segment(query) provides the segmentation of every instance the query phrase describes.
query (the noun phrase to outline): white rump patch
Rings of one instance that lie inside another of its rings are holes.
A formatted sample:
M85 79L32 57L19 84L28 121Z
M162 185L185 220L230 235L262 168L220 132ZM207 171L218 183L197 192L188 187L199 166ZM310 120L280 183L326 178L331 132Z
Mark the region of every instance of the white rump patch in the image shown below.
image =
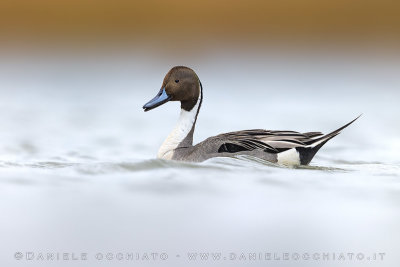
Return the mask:
M300 165L300 156L298 151L294 148L293 148L277 154L277 163L280 164L292 166L296 165Z

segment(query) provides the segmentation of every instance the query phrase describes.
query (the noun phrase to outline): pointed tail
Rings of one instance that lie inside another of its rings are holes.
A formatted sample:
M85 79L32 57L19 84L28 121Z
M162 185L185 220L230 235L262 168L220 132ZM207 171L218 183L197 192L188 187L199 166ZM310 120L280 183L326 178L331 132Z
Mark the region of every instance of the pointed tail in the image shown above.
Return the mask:
M359 118L362 114L359 115L359 116L350 122L336 130L329 133L318 138L312 139L309 141L305 143L308 145L304 147L300 147L296 148L300 155L300 163L304 165L306 165L310 163L312 159L321 147L331 139L341 133L341 131L347 127Z

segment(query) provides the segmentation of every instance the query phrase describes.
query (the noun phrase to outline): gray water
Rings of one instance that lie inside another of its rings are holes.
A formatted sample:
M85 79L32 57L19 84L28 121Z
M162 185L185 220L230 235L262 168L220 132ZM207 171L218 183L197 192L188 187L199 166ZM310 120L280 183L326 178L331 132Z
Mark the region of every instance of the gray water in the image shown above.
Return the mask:
M353 58L348 55L311 58L307 56L246 55L237 57L227 51L203 58L171 60L134 54L90 57L72 56L44 58L40 56L3 57L0 67L0 261L2 266L224 266L397 266L400 262L400 140L399 107L400 91L400 60ZM176 64L188 65L196 70L204 87L204 100L195 133L195 142L226 131L257 128L305 131L332 131L363 113L361 118L322 148L309 166L293 168L280 166L252 158L217 158L201 163L184 163L155 159L158 148L176 122L179 111L179 103L170 103L145 114L140 107L156 94L168 69ZM221 259L191 259L187 253L221 253ZM59 259L47 259L47 253L61 255ZM261 259L252 259L252 253L262 254ZM135 259L126 259L130 253Z

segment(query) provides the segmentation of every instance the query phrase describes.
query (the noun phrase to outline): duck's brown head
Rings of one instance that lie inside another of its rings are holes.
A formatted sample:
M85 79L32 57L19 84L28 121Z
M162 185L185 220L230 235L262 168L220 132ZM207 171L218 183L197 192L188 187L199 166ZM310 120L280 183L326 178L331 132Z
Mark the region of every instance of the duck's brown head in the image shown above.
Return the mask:
M189 111L194 107L198 100L201 92L201 87L199 79L195 72L191 69L187 67L181 66L176 66L171 69L166 75L164 79L160 90L156 96L151 100L143 106L144 111L148 111L161 105L169 101L181 101L181 108L187 111Z

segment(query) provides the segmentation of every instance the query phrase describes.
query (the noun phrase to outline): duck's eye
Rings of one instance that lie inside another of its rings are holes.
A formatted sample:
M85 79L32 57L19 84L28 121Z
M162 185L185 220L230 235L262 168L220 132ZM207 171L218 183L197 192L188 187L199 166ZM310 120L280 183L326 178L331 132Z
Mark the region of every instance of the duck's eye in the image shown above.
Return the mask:
M175 83L179 83L179 80L175 80Z

